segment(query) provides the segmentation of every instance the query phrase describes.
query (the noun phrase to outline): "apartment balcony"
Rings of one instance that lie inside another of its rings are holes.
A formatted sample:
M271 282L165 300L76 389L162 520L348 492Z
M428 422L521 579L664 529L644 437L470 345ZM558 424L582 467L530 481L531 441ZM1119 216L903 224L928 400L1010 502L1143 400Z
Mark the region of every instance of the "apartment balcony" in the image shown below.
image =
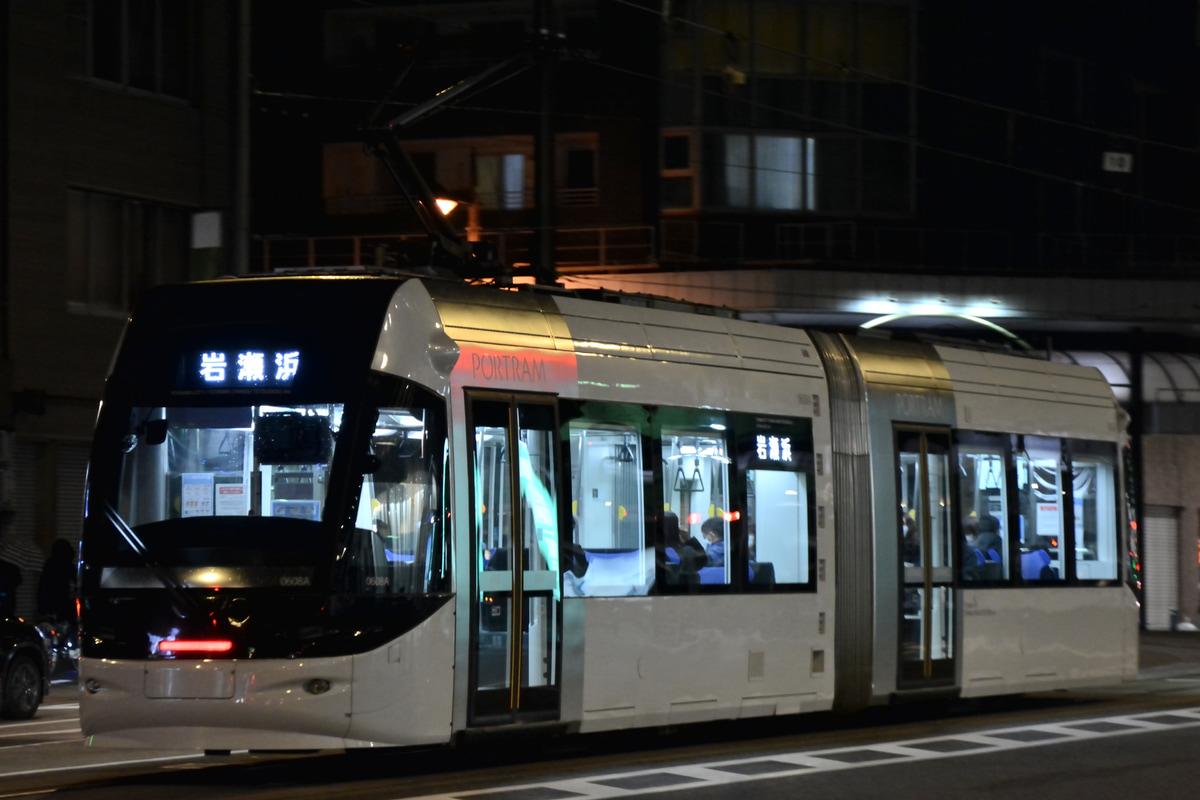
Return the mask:
M990 230L963 230L871 225L854 222L763 222L665 218L659 226L561 227L555 235L556 271L564 275L662 270L794 269L835 270L841 272L1016 276L1027 277L1192 280L1200 274L1200 236L1143 236L1030 233ZM258 237L257 264L262 271L297 268L418 266L429 262L428 236L415 234ZM479 240L494 251L497 262L519 268L529 264L536 231L532 229L484 229Z
M401 267L428 263L429 237L424 234L405 234L387 235L370 234L333 236L258 236L258 266L264 272L281 269L347 267ZM655 228L648 226L557 228L555 235L556 270L560 273L640 271L656 268ZM530 264L536 231L529 229L485 230L480 233L480 243L492 249L499 263L514 267Z

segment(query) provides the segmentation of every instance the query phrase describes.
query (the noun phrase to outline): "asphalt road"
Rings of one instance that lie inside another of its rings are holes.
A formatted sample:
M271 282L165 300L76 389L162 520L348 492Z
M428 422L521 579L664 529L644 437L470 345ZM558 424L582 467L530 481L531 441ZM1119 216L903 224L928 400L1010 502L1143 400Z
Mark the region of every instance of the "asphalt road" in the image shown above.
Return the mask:
M1152 793L1155 800L1195 796L1196 763L1200 763L1200 633L1142 633L1140 679L1124 685L959 705L877 709L849 718L827 715L692 727L674 731L549 741L505 739L454 749L275 756L246 754L217 759L192 753L96 750L82 745L74 684L59 683L33 721L0 723L0 797L53 792L73 798L236 799L331 797L382 800L417 797L444 800L580 800L631 795L711 796L715 800L768 800L809 796L869 798L948 797L996 798L1129 797Z

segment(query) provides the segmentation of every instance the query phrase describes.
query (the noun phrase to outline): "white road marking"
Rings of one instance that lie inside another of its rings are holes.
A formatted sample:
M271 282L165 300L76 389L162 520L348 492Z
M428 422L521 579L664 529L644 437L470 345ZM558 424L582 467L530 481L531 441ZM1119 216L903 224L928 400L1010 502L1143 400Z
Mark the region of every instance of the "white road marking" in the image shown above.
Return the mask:
M561 800L619 798L727 784L797 776L815 773L1005 751L1075 742L1082 740L1186 728L1200 727L1200 707L1099 718L1083 718L1068 722L1041 724L816 751L801 751L699 765L687 764L628 772L424 796L404 800L485 800L490 796L508 799L535 791Z
M76 724L67 728L52 730L44 730L6 733L0 734L0 740L8 739L71 733L76 735L79 740L82 740L82 729Z
M57 766L39 769L4 772L0 774L0 778L34 775L91 769L98 769L175 761L200 758L203 756L200 752L188 754L116 761L102 762L64 766Z

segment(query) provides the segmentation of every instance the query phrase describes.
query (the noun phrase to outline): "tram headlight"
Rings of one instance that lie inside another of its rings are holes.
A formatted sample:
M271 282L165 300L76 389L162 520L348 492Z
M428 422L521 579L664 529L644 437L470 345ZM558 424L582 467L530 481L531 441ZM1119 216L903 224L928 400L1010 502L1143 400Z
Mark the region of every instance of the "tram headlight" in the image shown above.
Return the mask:
M84 686L85 690L90 694L96 694L101 690L101 686L99 682L93 678L90 678L85 681Z
M328 692L331 687L330 680L320 678L310 680L304 685L304 689L311 694L316 695L320 695Z

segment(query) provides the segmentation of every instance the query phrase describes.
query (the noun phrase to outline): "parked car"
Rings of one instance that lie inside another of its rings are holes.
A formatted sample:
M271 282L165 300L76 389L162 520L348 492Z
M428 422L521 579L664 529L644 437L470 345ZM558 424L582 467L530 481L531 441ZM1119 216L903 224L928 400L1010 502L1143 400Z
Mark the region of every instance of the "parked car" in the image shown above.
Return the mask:
M38 626L19 617L0 617L0 718L13 719L28 719L34 715L49 689L52 670L47 643L48 632Z

